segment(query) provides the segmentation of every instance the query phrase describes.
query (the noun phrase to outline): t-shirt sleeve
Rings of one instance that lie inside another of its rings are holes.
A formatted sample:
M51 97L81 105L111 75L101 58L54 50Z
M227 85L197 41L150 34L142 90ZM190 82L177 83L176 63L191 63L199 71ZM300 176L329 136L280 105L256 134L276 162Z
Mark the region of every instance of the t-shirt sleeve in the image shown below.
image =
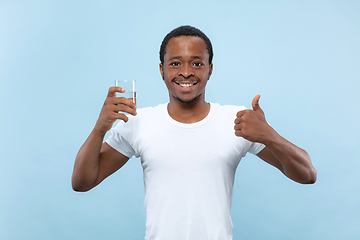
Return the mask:
M250 148L248 149L248 153L249 152L255 155L259 153L259 152L265 148L265 145L260 143L254 142L252 142Z
M128 140L129 136L128 137L129 130L128 132L126 127L125 127L123 122L119 122L116 127L112 128L110 137L106 140L106 144L107 143L113 148L122 154L130 158L135 154L135 152L131 144Z

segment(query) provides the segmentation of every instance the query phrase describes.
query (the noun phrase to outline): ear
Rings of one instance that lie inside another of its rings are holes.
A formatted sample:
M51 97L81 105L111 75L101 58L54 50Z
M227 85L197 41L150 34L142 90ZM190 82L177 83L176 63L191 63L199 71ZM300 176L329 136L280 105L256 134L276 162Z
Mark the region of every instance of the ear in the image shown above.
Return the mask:
M163 66L161 62L159 65L160 72L163 80L164 80L164 77Z
M213 67L213 63L211 63L209 67L209 72L208 79L209 81L211 74L212 76Z

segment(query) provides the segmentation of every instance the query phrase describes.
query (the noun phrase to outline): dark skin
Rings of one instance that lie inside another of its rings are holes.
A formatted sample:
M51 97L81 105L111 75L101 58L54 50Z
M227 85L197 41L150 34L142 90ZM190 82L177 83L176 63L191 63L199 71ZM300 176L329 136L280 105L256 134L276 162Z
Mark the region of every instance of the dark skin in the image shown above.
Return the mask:
M205 87L212 73L213 65L208 63L209 55L205 43L201 38L181 36L170 39L170 40L166 48L166 53L164 56L164 63L159 64L160 72L169 92L169 98L168 111L170 116L176 120L183 123L192 123L197 122L206 117L210 109L210 105L205 100Z
M260 94L254 97L252 104L252 110L247 110L239 111L234 122L235 135L246 139L253 142L258 142L262 143L266 146L257 156L266 162L277 168L287 177L299 183L308 184L315 183L317 173L311 162L310 157L306 151L293 144L281 136L266 122L265 115L259 104Z
M93 188L103 181L107 177L115 172L123 166L128 161L128 157L127 157L110 147L107 143L103 143L104 137L107 131L110 130L114 122L118 119L128 122L128 117L123 113L127 113L136 116L136 105L129 99L115 97L115 92L126 92L122 87L111 87L94 128L85 142L80 149L76 157L74 167L72 178L72 186L75 191L87 191Z
M200 121L206 117L210 109L210 104L205 101L205 88L213 69L213 63L209 64L209 55L204 41L200 37L186 36L170 38L164 57L164 63L160 63L160 72L169 92L169 98L168 111L170 116L177 121L184 123L192 123ZM76 157L72 179L72 186L75 191L87 191L101 183L104 179L118 170L128 161L127 157L110 147L107 143L103 143L103 139L106 133L117 119L127 122L128 118L125 113L136 115L136 106L131 100L115 97L115 92L125 92L121 87L111 87L93 131L80 149ZM234 134L250 141L262 143L267 146L256 156L277 168L292 180L301 183L314 183L316 179L316 172L306 151L294 145L279 135L266 121L264 113L259 104L260 94L253 99L252 105L253 109L244 110L239 112L234 117Z

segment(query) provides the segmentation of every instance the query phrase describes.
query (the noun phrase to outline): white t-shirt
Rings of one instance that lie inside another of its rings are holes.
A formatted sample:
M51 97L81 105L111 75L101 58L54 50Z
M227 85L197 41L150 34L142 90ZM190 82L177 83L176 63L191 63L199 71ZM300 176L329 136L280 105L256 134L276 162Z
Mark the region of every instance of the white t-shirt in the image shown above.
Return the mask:
M129 116L128 124L121 121L111 130L111 135L107 141L110 146L129 158L133 156L140 157L143 169L145 190L146 240L232 240L232 223L230 215L235 171L241 159L248 152L255 154L259 153L265 146L259 143L253 143L235 135L234 122L237 112L245 109L245 107L233 106L221 106L217 104L211 103L210 113L203 120L190 124L180 123L170 117L167 110L167 104L137 110L138 114L136 117Z

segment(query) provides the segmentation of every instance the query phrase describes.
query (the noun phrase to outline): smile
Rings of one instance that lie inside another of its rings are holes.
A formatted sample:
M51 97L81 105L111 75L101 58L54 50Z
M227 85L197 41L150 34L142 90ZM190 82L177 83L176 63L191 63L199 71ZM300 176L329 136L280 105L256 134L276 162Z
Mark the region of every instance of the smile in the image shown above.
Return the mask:
M197 82L188 83L190 82L185 83L179 82L175 82L176 84L184 88L188 88L192 87L192 86L197 84Z
M192 84L178 84L181 86L185 88L188 88L194 85Z

